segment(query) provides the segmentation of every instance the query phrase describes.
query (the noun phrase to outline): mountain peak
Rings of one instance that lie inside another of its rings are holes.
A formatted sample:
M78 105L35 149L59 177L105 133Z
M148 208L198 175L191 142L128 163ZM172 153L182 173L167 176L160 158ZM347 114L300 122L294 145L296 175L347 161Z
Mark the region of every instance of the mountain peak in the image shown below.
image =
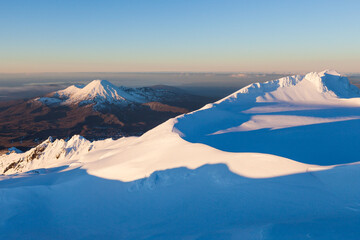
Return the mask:
M86 87L95 88L100 87L104 87L102 88L108 87L117 88L116 86L109 82L110 81L97 79L95 80L94 80L87 84Z
M110 103L114 103L127 105L133 103L138 103L142 101L129 94L116 86L110 82L106 80L101 80L97 79L92 81L84 86L79 86L73 85L63 90L55 92L54 96L67 101L65 102L69 104L78 103L89 103L93 102L97 104L100 104L105 102Z
M332 98L345 98L360 97L360 92L358 88L350 83L348 79L334 70L325 70L320 72L311 72L304 75L296 75L285 77L275 80L269 81L262 83L254 83L247 86L217 102L217 103L228 102L236 102L240 103L244 102L269 101L271 102L276 101L284 101L289 102L293 101L298 102L306 102L327 101Z
M95 100L93 99L102 100L112 100L110 101L117 100L126 101L126 99L123 95L123 92L117 87L109 82L105 80L94 80L88 84L82 89L73 96L81 99L84 98L84 100Z
M321 72L318 73L321 75L326 75L324 74L331 75L340 76L342 75L335 70L331 69L327 69Z
M359 96L359 89L350 83L347 77L343 76L336 71L327 69L321 72L313 72L309 73L304 76L304 80L307 80L313 83L318 92L330 94L336 97L341 98L347 98L352 97Z

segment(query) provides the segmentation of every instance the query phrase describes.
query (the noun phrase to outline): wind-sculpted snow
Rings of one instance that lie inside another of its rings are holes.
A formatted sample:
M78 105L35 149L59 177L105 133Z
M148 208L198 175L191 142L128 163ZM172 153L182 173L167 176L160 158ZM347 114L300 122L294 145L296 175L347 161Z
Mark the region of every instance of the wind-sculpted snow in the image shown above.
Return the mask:
M271 154L291 159L300 162L312 164L329 165L354 162L358 159L357 143L360 139L360 99L359 90L348 82L347 78L338 75L333 72L329 71L320 73L310 73L304 76L298 76L288 77L260 84L252 84L225 98L212 105L207 106L200 110L179 118L175 127L185 140L195 143L202 143L227 152L254 152Z
M357 145L360 137L360 106L357 89L348 84L347 80L330 71L290 77L266 83L251 85L218 102L206 106L200 110L171 119L141 136L90 142L78 135L67 141L50 139L25 153L12 153L0 157L0 172L5 172L0 178L0 239L334 239L358 239L360 219L360 180Z
M318 73L315 72L309 73L303 76L299 75L291 76L263 83L255 83L243 88L231 95L217 102L217 104L221 104L224 105L228 103L232 105L237 104L247 104L255 102L280 102L278 101L292 102L321 103L328 104L332 98L349 98L360 97L360 90L355 86L350 84L348 79L334 71L328 70Z
M60 140L56 140L52 142L48 140L27 152L20 154L12 154L2 156L0 161L4 163L0 169L6 174L29 171L37 168L56 167L62 166L65 164L73 166L81 166L91 174L100 177L125 181L133 181L149 175L155 171L181 167L187 167L191 169L197 168L205 164L209 164L226 163L232 171L241 175L249 177L269 177L297 173L306 171L310 167L315 167L315 166L298 163L287 159L267 154L247 153L232 153L228 154L205 145L197 144L192 144L180 138L178 134L172 131L175 120L171 119L160 126L148 132L139 138L135 137L124 138L117 140L108 139L101 141L90 142L83 138L75 136L68 141ZM28 167L17 168L11 171L4 171L14 162L18 162ZM34 158L34 152L39 153ZM250 157L253 161L247 161ZM272 169L271 166L277 166Z
M0 181L1 204L0 227L0 239L162 239L302 239L306 239L310 237L314 239L357 239L360 233L358 226L359 220L360 177L359 173L359 165L340 167L326 171L304 173L280 177L261 179L246 178L233 173L225 164L203 165L193 170L182 167L156 172L135 181L127 182L110 180L94 176L79 168L66 171L62 168L48 169L37 175L32 173L14 178L7 178Z
M53 141L51 137L36 147L24 153L18 153L14 152L7 155L0 156L0 173L5 174L11 174L23 172L40 168L48 168L54 165L61 166L82 154L89 151L91 143L84 138L78 135L76 135L67 141L62 140L57 140Z

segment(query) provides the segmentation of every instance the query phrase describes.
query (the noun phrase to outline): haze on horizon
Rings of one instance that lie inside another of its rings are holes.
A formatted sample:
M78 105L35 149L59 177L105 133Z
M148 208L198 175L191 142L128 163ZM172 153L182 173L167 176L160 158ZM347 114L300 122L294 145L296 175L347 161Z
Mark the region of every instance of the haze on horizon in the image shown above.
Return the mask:
M358 32L360 1L346 1L267 1L263 0L251 1L238 1L232 0L216 1L212 0L184 1L177 0L141 1L53 1L39 0L35 1L15 0L0 3L0 73L71 72L183 72L303 72L318 71L331 68L343 73L359 72L360 56L360 32Z

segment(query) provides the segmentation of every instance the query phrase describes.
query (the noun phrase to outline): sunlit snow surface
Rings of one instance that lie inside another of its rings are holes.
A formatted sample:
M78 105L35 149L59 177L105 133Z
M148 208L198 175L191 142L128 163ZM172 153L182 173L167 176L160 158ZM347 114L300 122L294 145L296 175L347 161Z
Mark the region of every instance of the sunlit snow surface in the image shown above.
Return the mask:
M210 104L199 110L170 120L139 137L91 142L77 135L68 141L50 139L28 152L20 154L13 153L0 157L0 172L7 170L0 183L0 239L358 239L360 234L360 173L358 143L360 139L360 99L359 90L348 83L347 79L332 71L323 72L285 78L261 84L253 84L214 104Z
M179 118L179 122L174 126L181 132L184 139L190 142L202 143L227 152L254 152L272 154L304 163L324 165L347 163L358 161L358 142L360 130L360 97L358 88L349 84L346 78L323 72L318 74L312 73L302 76L289 77L261 84L253 84L214 104L192 114Z

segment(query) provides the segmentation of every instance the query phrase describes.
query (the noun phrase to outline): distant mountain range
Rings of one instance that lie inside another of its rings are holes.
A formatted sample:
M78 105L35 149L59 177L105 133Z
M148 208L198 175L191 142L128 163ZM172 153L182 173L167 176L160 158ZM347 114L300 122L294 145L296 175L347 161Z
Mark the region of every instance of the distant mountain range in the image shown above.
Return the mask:
M73 85L65 89L50 93L44 96L33 99L0 103L0 150L15 147L25 150L52 136L56 138L67 138L75 134L80 134L88 139L101 139L110 137L117 138L123 136L139 135L172 117L197 109L213 99L210 98L192 95L178 88L162 85L138 88L118 87L105 80L95 80L86 85Z

